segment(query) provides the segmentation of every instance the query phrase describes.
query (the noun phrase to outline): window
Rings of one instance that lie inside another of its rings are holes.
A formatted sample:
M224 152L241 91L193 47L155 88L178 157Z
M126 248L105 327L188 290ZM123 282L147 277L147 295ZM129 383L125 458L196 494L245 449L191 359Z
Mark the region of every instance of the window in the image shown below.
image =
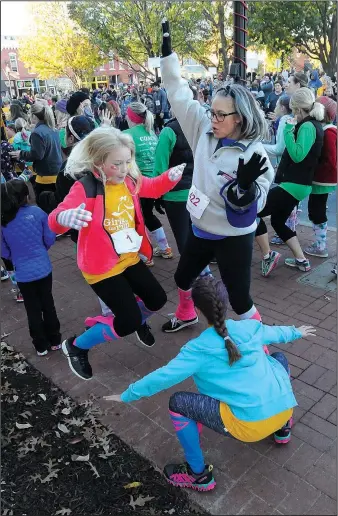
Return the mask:
M121 62L123 61L119 61L119 70L125 70L124 63Z
M109 70L114 70L115 68L114 60L110 60L109 63Z
M10 67L13 72L18 72L18 70L17 59L16 54L10 53L12 54L9 54L10 63Z

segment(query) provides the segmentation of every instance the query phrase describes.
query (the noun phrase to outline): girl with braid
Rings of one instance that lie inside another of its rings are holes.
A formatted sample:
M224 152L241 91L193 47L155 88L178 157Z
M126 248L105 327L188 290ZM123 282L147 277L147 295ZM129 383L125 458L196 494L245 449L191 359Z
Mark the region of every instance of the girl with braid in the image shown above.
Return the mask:
M192 290L192 296L195 306L207 319L208 327L200 336L188 342L168 364L132 384L120 395L105 396L105 400L129 403L155 394L177 384L192 376L199 392L177 392L169 398L169 414L184 452L186 462L179 464L169 464L165 466L164 473L168 482L176 486L208 491L214 488L216 484L213 475L213 465L205 465L199 437L203 425L223 435L245 442L257 442L273 434L276 444L285 444L290 441L293 409L297 404L292 390L287 359L280 351L269 356L264 353L263 346L273 343L286 343L314 334L314 328L307 326L296 328L292 326L267 326L256 320L225 321L228 302L228 295L223 282L212 277L204 277L195 281Z

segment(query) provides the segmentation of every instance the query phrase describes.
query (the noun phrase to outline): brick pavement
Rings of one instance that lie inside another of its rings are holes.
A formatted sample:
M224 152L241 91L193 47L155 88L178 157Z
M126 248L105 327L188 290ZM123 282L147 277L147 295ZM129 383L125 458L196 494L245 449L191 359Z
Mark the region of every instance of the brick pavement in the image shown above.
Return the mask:
M317 327L317 336L278 347L285 352L291 366L293 385L299 405L296 409L292 441L287 447L277 448L271 439L248 445L225 438L207 429L203 431L202 441L206 459L214 464L217 488L208 494L188 493L193 501L212 514L309 514L336 515L336 311L336 293L305 285L295 281L302 274L280 265L270 278L265 279L260 276L258 253L255 249L252 270L252 294L266 324L312 324ZM132 336L112 344L103 344L91 351L91 361L95 376L91 382L84 382L72 375L64 358L59 351L41 359L35 355L28 333L24 308L13 301L9 283L2 284L2 333L10 333L6 341L25 354L29 361L71 396L82 401L91 393L100 397L106 394L121 392L132 381L160 366L173 357L187 340L196 336L205 326L205 322L174 335L163 334L160 329L168 314L175 309L176 293L173 275L178 259L171 260L157 259L153 271L168 294L168 304L152 320L151 325L158 342L152 349L146 349ZM121 438L161 468L165 462L183 458L167 413L168 397L177 388L172 388L149 399L141 400L133 404L110 407L106 402L99 402L108 412L103 419ZM98 313L99 306L94 294L86 284L76 266L73 245L67 238L57 242L50 252L54 267L54 295L64 337L83 331L84 317ZM311 237L310 228L301 227L299 233L302 245L306 245ZM336 233L329 233L330 257L336 253ZM193 390L193 382L187 379L179 388ZM323 262L314 257L311 261L313 268Z

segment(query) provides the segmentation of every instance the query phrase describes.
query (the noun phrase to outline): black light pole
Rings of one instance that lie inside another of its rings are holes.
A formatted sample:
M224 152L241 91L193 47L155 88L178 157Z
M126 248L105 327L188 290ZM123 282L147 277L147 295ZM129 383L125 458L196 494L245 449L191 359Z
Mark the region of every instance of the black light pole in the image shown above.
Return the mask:
M243 0L233 1L233 20L234 34L233 39L234 45L233 62L235 66L232 75L236 75L245 81L246 79L246 70L247 66L246 62L247 40L247 20L248 22L247 13L248 6Z

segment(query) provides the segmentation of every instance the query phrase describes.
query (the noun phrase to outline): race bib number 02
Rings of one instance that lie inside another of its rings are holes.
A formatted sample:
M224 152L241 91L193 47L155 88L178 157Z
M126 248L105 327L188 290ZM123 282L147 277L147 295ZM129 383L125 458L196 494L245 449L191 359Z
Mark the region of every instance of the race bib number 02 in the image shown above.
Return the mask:
M200 192L193 184L189 192L187 203L187 208L190 213L197 219L201 218L205 210L210 202L210 199L206 195Z

